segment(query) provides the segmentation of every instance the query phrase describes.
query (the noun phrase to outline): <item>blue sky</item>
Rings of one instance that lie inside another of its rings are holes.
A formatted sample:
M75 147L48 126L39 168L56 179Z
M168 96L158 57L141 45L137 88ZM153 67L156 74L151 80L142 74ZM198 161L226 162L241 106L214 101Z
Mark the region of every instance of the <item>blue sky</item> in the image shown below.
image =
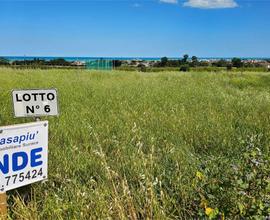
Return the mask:
M245 57L270 57L270 0L162 0L94 0L0 0L0 56L107 56L130 57L159 57L163 56L178 57L186 53L203 57L230 57L234 56Z

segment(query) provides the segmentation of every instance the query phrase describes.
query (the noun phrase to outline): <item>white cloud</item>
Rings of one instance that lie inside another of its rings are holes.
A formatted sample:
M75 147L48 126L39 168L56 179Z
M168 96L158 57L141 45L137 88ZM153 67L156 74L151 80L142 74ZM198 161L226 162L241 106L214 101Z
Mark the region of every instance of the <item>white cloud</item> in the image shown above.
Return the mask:
M160 0L161 3L176 4L178 3L178 0Z
M188 0L188 1L183 4L183 5L187 7L191 7L205 9L209 9L226 8L234 8L238 6L238 4L233 0Z

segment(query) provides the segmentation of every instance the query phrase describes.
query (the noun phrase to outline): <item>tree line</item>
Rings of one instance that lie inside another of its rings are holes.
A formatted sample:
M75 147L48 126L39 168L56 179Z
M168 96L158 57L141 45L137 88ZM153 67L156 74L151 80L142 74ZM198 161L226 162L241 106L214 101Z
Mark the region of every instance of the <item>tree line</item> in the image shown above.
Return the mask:
M72 66L72 63L65 60L66 59L60 58L54 59L47 61L43 59L35 58L32 60L17 60L10 62L5 58L0 58L0 65L7 65L5 66L13 65L18 66L16 65L23 66L47 66L45 65L54 66Z
M190 59L188 54L185 54L182 59L171 60L166 57L162 57L160 62L158 62L153 66L158 67L178 67L183 71L188 71L190 67L211 67L209 66L216 67L224 67L230 70L234 67L234 68L251 67L249 68L256 67L262 67L262 64L259 63L245 62L240 58L235 57L230 60L220 59L221 60L211 61L206 62L208 61L199 60L196 56L192 56ZM266 60L269 62L270 64L270 60Z
M176 59L170 59L166 57L162 57L159 61L144 61L151 63L150 67L159 68L166 68L168 67L179 68L180 71L189 71L190 68L199 67L220 67L227 68L227 70L231 70L233 68L240 68L245 67L249 68L258 67L264 67L260 62L245 62L240 58L232 58L231 60L227 60L223 59L212 61L199 60L197 56L193 56L189 57L186 53L182 58ZM30 66L34 67L49 66L61 66L66 67L79 66L73 62L66 61L64 58L58 58L50 60L46 60L37 58L30 60L17 60L10 62L8 59L0 57L0 65L9 66ZM124 65L130 66L134 66L134 62L136 64L137 61L131 61L131 64L126 65L127 61L123 60L113 60L113 66L117 68ZM136 67L142 70L146 68L145 64L141 63ZM270 64L270 60L266 61Z

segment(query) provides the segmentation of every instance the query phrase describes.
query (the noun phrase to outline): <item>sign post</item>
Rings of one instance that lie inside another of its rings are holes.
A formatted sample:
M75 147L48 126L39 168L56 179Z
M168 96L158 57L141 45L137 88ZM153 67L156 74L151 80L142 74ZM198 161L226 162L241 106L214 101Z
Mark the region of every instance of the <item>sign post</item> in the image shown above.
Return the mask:
M3 193L0 192L0 219L5 218L6 218L7 214L7 196L5 192ZM0 136L2 132L2 131L1 129L0 132Z
M0 193L0 219L3 219L7 217L7 197L6 193Z

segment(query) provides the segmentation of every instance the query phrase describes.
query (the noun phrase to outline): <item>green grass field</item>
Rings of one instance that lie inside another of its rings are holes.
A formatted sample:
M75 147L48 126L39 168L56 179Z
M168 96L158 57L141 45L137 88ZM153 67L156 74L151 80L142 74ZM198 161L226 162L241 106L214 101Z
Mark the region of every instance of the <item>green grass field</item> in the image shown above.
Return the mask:
M199 218L222 219L238 219L247 217L260 219L270 213L270 75L266 73L186 73L174 72L152 73L126 72L121 71L105 72L78 70L21 70L2 68L0 72L0 125L9 125L32 121L34 119L13 119L11 90L15 88L58 88L60 104L60 117L49 117L49 180L44 183L37 183L23 190L31 192L31 200L23 201L23 192L9 191L9 214L11 219L190 219Z

